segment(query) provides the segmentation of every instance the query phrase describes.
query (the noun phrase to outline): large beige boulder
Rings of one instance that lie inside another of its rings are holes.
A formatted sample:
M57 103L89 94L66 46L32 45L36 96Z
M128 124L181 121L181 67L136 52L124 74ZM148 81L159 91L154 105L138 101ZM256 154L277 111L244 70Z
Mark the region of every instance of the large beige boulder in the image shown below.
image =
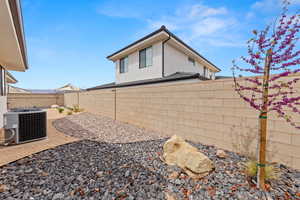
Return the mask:
M182 138L175 135L174 135L167 141L166 142L163 147L163 157L165 162L169 165L176 165L183 169L187 174L193 178L201 178L207 175L214 168L213 163L209 158L202 153L198 151L198 149L189 144L183 139Z

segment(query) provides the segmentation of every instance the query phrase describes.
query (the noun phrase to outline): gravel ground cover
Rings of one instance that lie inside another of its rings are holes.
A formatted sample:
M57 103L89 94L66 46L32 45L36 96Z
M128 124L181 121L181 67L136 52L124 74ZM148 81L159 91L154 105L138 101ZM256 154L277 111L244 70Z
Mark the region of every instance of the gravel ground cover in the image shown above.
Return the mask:
M157 132L151 131L134 126L129 124L116 121L108 117L100 116L89 113L82 113L79 114L68 116L64 118L58 119L53 122L54 127L60 131L68 135L78 138L85 139L89 139L106 142L113 143L124 143L140 141L151 140L166 138L167 137Z
M212 173L201 180L195 181L185 176L178 168L165 165L161 160L162 148L165 139L121 144L84 140L64 145L38 153L0 168L0 198L9 200L16 199L51 199L55 200L60 199L101 199L105 200L112 199L144 200L153 199L165 199L167 195L186 200L205 199L240 199L244 200L265 199L267 193L268 199L299 199L300 173L282 165L278 165L282 172L281 179L270 183L271 187L269 192L264 194L249 183L241 171L240 164L245 158L234 153L226 151L227 157L222 159L217 157L215 147L191 143L198 148L212 160L216 167Z

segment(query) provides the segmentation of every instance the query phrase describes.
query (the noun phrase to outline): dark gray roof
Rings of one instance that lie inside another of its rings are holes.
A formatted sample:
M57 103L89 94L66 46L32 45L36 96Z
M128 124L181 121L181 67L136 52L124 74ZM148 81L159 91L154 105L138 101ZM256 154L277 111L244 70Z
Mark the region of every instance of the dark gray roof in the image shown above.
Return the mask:
M141 85L152 84L158 83L175 81L191 79L208 80L210 80L202 76L201 77L199 73L192 73L180 72L176 72L176 73L160 78L149 79L136 81L128 82L117 84L114 82L97 86L95 87L88 88L87 90L94 90L101 89L114 88L125 87Z

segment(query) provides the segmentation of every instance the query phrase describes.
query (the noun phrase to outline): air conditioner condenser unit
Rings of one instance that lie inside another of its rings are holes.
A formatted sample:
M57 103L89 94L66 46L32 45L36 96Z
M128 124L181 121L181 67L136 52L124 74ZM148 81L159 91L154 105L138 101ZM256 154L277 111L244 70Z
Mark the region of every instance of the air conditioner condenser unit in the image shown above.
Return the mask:
M5 143L12 144L10 143L18 144L38 140L47 138L47 118L46 111L39 109L31 108L33 109L14 109L4 114L5 141Z

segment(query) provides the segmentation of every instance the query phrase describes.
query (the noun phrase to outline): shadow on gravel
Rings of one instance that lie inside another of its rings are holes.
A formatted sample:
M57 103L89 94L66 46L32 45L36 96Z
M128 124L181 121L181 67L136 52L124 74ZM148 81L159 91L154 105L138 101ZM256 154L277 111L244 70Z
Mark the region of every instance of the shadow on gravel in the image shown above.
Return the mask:
M94 140L92 139L97 139L97 135L96 134L92 132L87 130L80 125L66 118L60 118L62 119L57 119L52 122L52 125L59 131L65 134L76 138L83 139L89 139Z
M164 199L164 195L163 191L166 187L167 183L166 179L160 174L153 169L143 166L141 160L148 160L144 157L139 158L139 152L146 149L150 151L146 154L140 154L144 156L155 152L156 148L139 148L135 148L133 144L127 146L116 144L101 143L94 141L82 140L82 141L60 146L59 147L35 154L33 156L25 158L0 168L1 175L0 179L0 183L8 187L7 191L0 193L0 199L7 199L10 197L18 199L66 199L70 198L81 199L89 199L89 197L94 197L94 199L120 199L128 197L130 199L149 199L153 198L158 199Z
M249 186L246 178L239 165L246 158L234 153L226 151L228 156L222 160L216 156L217 147L191 143L211 159L215 165L215 169L212 173L200 180L193 180L182 174L180 168L165 165L160 159L163 143L167 140L157 140L118 144L84 140L59 146L33 155L4 166L0 168L0 199L50 199L54 200L61 199L136 199L140 200L149 199L165 199L165 190L180 199L226 199L264 199L261 192L254 187ZM280 180L274 181L269 195L270 199L295 199L299 191L300 179L300 173L295 170L281 166L282 176ZM180 177L170 179L169 175L176 171Z

